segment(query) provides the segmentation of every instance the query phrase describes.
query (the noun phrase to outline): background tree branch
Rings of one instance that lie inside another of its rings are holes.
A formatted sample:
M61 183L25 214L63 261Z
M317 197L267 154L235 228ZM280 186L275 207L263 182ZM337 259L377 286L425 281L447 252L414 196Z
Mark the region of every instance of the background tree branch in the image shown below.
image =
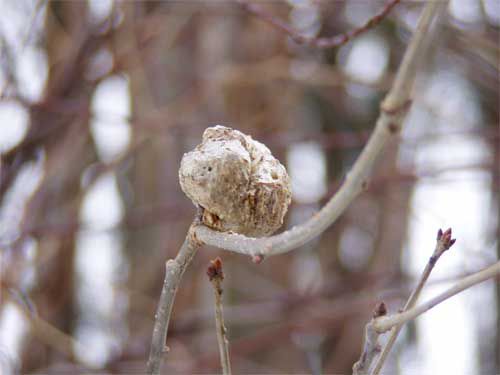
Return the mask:
M280 234L269 237L259 238L251 238L236 234L221 233L202 226L195 228L198 238L206 244L227 250L255 257L265 257L288 252L304 244L320 234L336 221L354 199L368 186L370 174L376 161L390 137L399 133L406 114L411 104L411 92L415 78L418 62L424 53L425 41L433 19L446 2L429 1L422 12L416 29L399 68L393 85L382 103L379 116L372 135L339 189L322 209L306 222Z

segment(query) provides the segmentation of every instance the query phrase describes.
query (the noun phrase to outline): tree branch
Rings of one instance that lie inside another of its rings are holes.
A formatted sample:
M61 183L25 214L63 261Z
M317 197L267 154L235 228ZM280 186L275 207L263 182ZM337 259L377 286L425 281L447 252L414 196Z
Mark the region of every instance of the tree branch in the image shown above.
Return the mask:
M374 164L391 135L397 134L401 128L403 119L411 103L410 96L416 73L417 62L423 54L424 43L434 17L445 2L435 1L429 1L426 5L420 18L415 32L398 71L393 86L381 105L381 111L374 130L366 145L339 190L323 208L309 220L302 224L280 234L263 238L251 238L241 235L217 232L204 226L194 228L198 238L207 244L231 251L248 255L260 260L267 256L288 252L304 244L321 233L335 221L366 186Z
M438 231L435 249L420 277L419 282L407 301L402 311L406 311L414 306L421 293L421 292L431 273L435 265L443 253L449 249L454 244L456 240L451 238L451 227L443 233L441 229ZM372 374L378 375L388 354L392 348L403 325L399 325L392 328L389 338L375 364Z
M274 16L255 3L251 3L246 0L236 0L244 9L259 18L267 22L276 29L287 34L293 40L298 44L310 45L314 47L323 49L339 47L347 43L359 35L378 25L401 0L390 0L378 13L373 16L363 25L345 33L330 37L306 37L300 34L300 32L287 23Z
M478 272L464 278L451 288L428 301L420 306L412 308L404 312L385 317L376 318L373 322L373 326L376 332L381 333L386 332L392 328L414 319L439 304L459 293L477 284L485 281L489 279L500 275L500 260L492 265Z
M215 314L217 338L218 342L221 364L223 375L231 375L231 369L229 353L229 343L226 334L227 331L224 324L222 298L223 289L221 285L224 278L222 267L222 262L220 258L215 258L211 263L207 270L208 277L214 288L215 302Z
M194 227L199 224L196 218L189 230L186 238L178 254L175 259L171 259L166 262L166 266L164 282L156 314L148 363L147 364L147 374L160 374L160 370L163 354L169 351L166 345L168 327L174 299L181 279L185 271L191 262L197 250L202 244L196 237Z
M373 319L367 324L365 328L365 332L363 348L360 358L353 366L353 375L360 375L367 374L372 362L380 351L380 347L378 343L378 338L379 334L374 330L373 325L373 320L378 317L386 315L387 311L386 307L384 302L380 302L375 309L373 315Z

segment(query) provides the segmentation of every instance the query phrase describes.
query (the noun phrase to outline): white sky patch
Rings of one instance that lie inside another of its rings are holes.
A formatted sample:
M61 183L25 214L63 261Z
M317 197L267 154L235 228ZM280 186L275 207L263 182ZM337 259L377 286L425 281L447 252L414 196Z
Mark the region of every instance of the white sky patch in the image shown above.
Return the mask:
M437 229L451 227L457 242L448 253L444 254L431 274L431 281L475 271L474 255L484 250L490 202L490 177L486 172L464 169L447 171L438 175L431 180L425 179L418 182L412 200L407 243L408 251L403 254L403 268L416 279L422 272L434 248ZM401 374L443 374L466 375L479 373L477 326L476 322L478 314L495 314L491 309L481 309L492 296L483 292L479 301L477 292L481 285L473 290L460 294L432 309L416 320L418 338L416 351L419 359L410 366L402 366ZM420 118L417 125L428 134L457 130L474 129L482 118L476 95L470 84L457 72L437 72L428 82L425 98L437 114L430 117L425 114L428 106L418 106L422 114L414 114L407 120L414 123ZM485 163L491 156L488 147L481 139L459 134L423 142L416 147L415 161L417 174L432 170L460 166L464 163ZM452 281L433 286L427 285L420 300L425 301L453 285ZM476 299L471 299L471 293L475 293ZM410 133L402 133L405 138ZM450 117L458 120L451 122Z
M425 101L427 107L440 117L440 121L436 124L441 129L449 128L451 130L459 128L463 130L471 129L482 122L482 116L476 92L471 84L465 79L460 71L450 69L437 71L430 78L426 89L421 97Z
M77 243L76 270L78 279L77 293L78 301L80 306L79 321L76 329L75 338L82 346L75 346L76 354L82 361L97 366L103 366L112 354L120 351L120 343L119 330L111 329L124 313L124 306L117 303L118 296L115 292L114 287L118 272L122 263L121 242L116 234L104 232L94 233L85 232L79 234Z
M287 158L288 171L291 177L293 198L298 202L303 203L313 203L322 198L327 191L326 176L326 162L324 154L319 144L313 142L293 143L289 148Z
M24 107L15 101L7 101L0 101L0 153L4 153L14 147L21 142L25 135L28 127L29 116L28 113Z
M482 0L487 17L489 22L495 26L500 26L500 2L497 0Z
M88 191L84 199L80 213L82 222L88 227L99 230L109 228L117 224L121 219L124 213L123 203L120 198L114 174L106 174L99 178L95 183Z
M111 70L113 66L113 56L111 52L107 48L103 48L98 51L91 58L88 65L86 70L85 75L88 80L95 80L108 74Z
M94 22L99 23L103 22L111 13L113 6L114 0L88 0L89 9Z
M3 204L0 208L0 245L7 243L15 239L19 233L19 226L24 214L24 208L28 200L35 190L43 178L43 168L44 158L40 157L37 161L28 163L22 167L17 176L12 187L8 190Z
M462 22L467 23L476 23L482 21L482 14L480 0L450 0L448 5L448 9L451 15L456 19Z
M21 349L22 341L29 328L29 324L15 305L11 303L7 303L3 308L0 317L0 361L2 361L0 369L5 370L5 374L11 373L13 374L17 372L19 365L19 354ZM8 362L4 363L6 359Z
M342 233L340 241L339 258L342 264L347 268L353 271L358 271L363 269L367 264L373 251L373 246L374 240L368 232L364 231L356 227L352 226L345 229Z
M114 287L125 271L123 261L121 234L114 231L102 231L118 223L123 218L124 210L116 184L116 180L114 174L108 174L101 177L87 193L84 200L80 214L82 220L89 228L101 231L97 232L87 230L79 233L77 241L77 250L75 263L78 280L77 293L80 308L79 321L76 331L76 337L86 350L81 351L76 347L78 357L84 362L102 367L113 354L120 350L121 340L120 334L124 332L124 327L120 327L121 317L125 314L126 304L117 302L124 300L122 295L116 291Z
M344 70L348 75L357 80L370 84L375 83L381 79L387 68L389 57L389 50L385 39L375 35L371 34L354 39L352 46L347 55L346 61L344 65Z
M125 152L129 145L131 136L131 130L127 119L130 115L131 111L131 104L128 81L124 76L112 76L102 81L97 87L93 97L91 106L94 117L91 122L91 132L96 144L99 157L104 161L111 161L122 153Z
M16 78L18 82L18 88L21 95L25 98L33 102L41 99L48 75L48 62L46 53L42 49L28 45L19 55L17 59L15 68Z

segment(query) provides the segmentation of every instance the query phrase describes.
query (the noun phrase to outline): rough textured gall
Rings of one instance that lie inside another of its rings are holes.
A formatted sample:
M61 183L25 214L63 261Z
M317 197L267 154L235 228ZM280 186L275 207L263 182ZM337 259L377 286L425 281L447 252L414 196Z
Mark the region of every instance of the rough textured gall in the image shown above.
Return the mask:
M238 131L218 125L206 129L203 135L202 143L189 153L184 154L179 172L180 185L185 194L196 204L204 209L202 220L205 225L220 231L230 231L254 237L267 236L276 231L283 224L283 219L291 200L290 180L285 168L271 153L265 145Z

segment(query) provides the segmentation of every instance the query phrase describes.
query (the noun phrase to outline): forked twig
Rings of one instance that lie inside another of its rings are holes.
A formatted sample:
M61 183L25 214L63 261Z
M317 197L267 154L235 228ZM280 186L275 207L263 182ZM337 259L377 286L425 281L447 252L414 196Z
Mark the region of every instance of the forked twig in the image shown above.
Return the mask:
M500 276L500 260L492 265L484 269L462 279L454 286L446 291L433 298L427 302L417 307L414 307L404 312L389 316L376 318L373 323L373 326L376 332L383 333L397 326L414 319L439 304L467 289L475 285L492 278Z
M363 25L347 32L330 37L308 37L301 35L299 31L289 24L274 16L256 3L252 3L246 0L236 0L244 9L259 18L267 22L276 29L287 34L293 40L298 44L310 45L314 47L323 49L339 47L347 43L359 35L369 30L379 24L401 0L391 0L377 13L373 16Z
M231 375L231 369L229 353L229 343L226 335L227 331L225 327L223 315L222 295L223 291L221 284L224 278L222 267L222 262L220 258L215 258L211 263L207 270L207 274L211 283L213 284L215 299L215 314L217 338L218 342L221 364L224 375Z
M379 350L378 345L378 336L413 319L426 312L437 305L473 286L492 278L500 277L500 260L492 265L484 269L462 279L453 287L433 298L420 306L411 308L404 312L386 316L380 316L373 319L366 325L365 334L365 343L362 355L359 361L353 366L353 373L356 375L368 374L371 367L368 361L373 359ZM365 353L375 353L375 355L365 355ZM358 365L361 362L363 366Z
M365 342L360 359L353 367L353 373L357 375L366 374L378 374L402 327L402 325L397 326L392 329L387 343L379 356L380 350L378 339L379 334L374 328L374 319L386 314L380 314L372 319L366 326L365 331ZM444 232L440 229L438 231L435 248L417 284L406 303L402 311L405 311L414 306L419 296L435 265L443 253L449 249L454 244L456 240L451 238L451 227ZM373 369L370 373L369 371L373 365Z
M169 322L176 293L182 276L202 243L198 241L193 229L198 223L197 218L190 228L187 236L178 254L175 259L171 259L166 262L165 276L162 290L156 314L149 357L147 365L147 370L148 374L159 374L163 356L169 350L166 343Z
M362 352L360 358L353 366L353 375L360 375L367 374L372 362L377 355L380 351L380 347L378 343L378 338L379 334L374 330L373 325L373 319L386 315L387 311L386 307L384 302L380 302L376 307L373 314L373 318L365 327L365 331L363 347Z
M443 253L449 249L454 244L456 240L451 238L452 232L451 228L450 228L444 232L440 229L438 231L435 250L429 259L416 287L412 293L403 308L403 311L406 311L414 306L421 293L423 287L427 281L435 265ZM376 362L372 373L378 375L388 354L392 348L395 341L403 325L398 325L392 329L388 340Z

